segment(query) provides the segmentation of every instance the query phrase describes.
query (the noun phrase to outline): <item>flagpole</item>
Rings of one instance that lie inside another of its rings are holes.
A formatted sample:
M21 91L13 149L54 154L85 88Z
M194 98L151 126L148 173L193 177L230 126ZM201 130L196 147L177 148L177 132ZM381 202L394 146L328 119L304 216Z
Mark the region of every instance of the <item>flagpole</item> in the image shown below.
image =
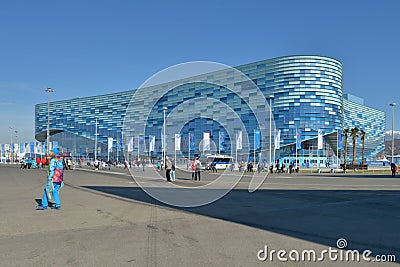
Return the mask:
M295 148L296 152L295 163L295 169L297 169L297 156L298 158L297 151L298 137L298 131L296 127L296 141Z
M138 157L137 161L139 162L139 159L140 155L139 157L140 150L139 152L140 148L140 142L139 144L140 140L140 136L138 136Z
M176 134L175 133L175 137L174 140L175 138L174 143L174 147L175 145L174 151L174 155L175 165L176 167L176 140L177 142L176 138Z
M269 98L269 156L270 166L274 164L272 161L272 142L272 100L274 97L274 95L271 95L267 98Z
M338 152L339 148L338 149L339 145L339 137L338 139L339 135L339 132L337 132L337 152L336 150L337 154L336 153L337 157L337 164L336 168L338 169L339 167L339 156Z
M150 136L151 137L149 134L149 143L148 152L148 156L149 164L151 164L151 161L150 156L151 152L150 149L151 151L150 144L150 138L151 140Z
M254 163L254 167L255 167L256 161L255 162L256 152L256 132L255 131L257 130L254 130L254 160L253 158Z
M221 138L220 133L219 131L218 138L219 139L218 142L219 140L218 145L218 153L220 156L220 136Z
M235 149L236 147L236 164L238 162L237 157L237 153L238 147L237 149L238 145L238 134L236 131L236 144Z
M276 148L274 148L273 160L275 164L276 152Z
M189 164L191 163L190 154L190 131L188 134L188 161L187 168L189 168Z

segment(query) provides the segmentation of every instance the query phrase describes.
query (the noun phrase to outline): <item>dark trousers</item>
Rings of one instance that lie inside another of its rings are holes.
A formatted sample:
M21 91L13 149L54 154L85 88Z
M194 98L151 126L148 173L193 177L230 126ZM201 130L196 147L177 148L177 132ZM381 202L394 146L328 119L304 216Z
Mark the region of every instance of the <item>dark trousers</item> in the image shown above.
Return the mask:
M195 180L197 180L197 178L200 182L200 171L196 171L195 176Z
M194 171L192 171L192 180L195 180L196 176L196 172Z
M171 179L170 175L171 169L167 169L166 171L166 175L167 181L171 181Z

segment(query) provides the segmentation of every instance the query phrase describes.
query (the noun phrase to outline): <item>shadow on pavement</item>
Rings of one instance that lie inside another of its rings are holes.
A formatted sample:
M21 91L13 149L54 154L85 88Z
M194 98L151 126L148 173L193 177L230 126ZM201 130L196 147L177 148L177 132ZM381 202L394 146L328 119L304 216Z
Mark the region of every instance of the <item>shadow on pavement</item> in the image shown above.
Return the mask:
M395 254L400 246L400 195L398 191L392 190L379 191L373 190L259 190L251 194L246 190L233 190L220 200L207 205L195 208L185 208L173 207L153 199L140 189L136 187L86 186L86 188L142 202L160 205L201 215L219 219L265 230L317 243L335 248L337 239L346 238L348 245L347 249L356 249L362 252L367 249L371 250L374 254ZM176 189L168 189L173 194L177 193ZM396 255L398 263L400 255ZM264 241L268 244L268 240Z
M42 205L42 199L35 199L35 201L37 204L38 205ZM48 203L49 208L50 207L51 207L55 205L56 204L50 201Z

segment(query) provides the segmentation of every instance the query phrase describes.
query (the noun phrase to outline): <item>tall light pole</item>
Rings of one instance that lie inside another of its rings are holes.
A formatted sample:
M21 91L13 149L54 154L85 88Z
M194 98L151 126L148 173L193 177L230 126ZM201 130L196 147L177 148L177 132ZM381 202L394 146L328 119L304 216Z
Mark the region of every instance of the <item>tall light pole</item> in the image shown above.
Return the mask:
M396 105L396 103L391 103L390 105L392 108L392 148L391 161L393 164L394 160L394 108Z
M47 88L43 91L47 92L48 96L47 110L48 112L47 128L46 141L46 152L48 156L50 152L49 146L50 128L50 93L54 92L55 91L51 88Z
M275 96L271 95L267 98L269 98L269 120L270 124L269 126L270 130L269 137L269 151L270 167L272 164L272 99L274 99L274 97Z
M98 116L95 116L95 137L94 152L94 161L96 161L97 157L97 141L98 129L97 131L98 127Z
M13 158L12 154L13 150L13 131L14 127L13 126L9 126L10 132L10 140L11 138L10 143L10 163L13 163Z
M164 134L163 139L163 161L165 167L166 161L165 163L166 151L166 112L168 109L167 107L163 107L163 117L164 121L163 126L163 136Z
M17 152L15 156L17 160L18 158L18 156L20 149L18 141L18 132L19 131L15 130L15 134L16 140L15 141L17 145ZM14 150L15 152L15 147Z

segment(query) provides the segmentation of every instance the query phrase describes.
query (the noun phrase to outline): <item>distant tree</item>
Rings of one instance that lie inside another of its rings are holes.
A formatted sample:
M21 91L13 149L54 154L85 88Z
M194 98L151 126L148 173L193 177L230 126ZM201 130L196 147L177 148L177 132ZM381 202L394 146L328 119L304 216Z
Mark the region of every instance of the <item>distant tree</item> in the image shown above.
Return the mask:
M360 130L360 136L362 143L362 163L360 164L364 165L364 160L365 144L365 138L366 132L364 130Z
M348 137L350 133L350 130L348 129L343 129L343 133L345 138L344 155L344 164L345 168L347 164L347 145Z
M360 130L356 127L352 128L351 131L350 136L352 137L353 151L353 159L352 164L355 165L356 163L356 140L358 136L358 134Z

